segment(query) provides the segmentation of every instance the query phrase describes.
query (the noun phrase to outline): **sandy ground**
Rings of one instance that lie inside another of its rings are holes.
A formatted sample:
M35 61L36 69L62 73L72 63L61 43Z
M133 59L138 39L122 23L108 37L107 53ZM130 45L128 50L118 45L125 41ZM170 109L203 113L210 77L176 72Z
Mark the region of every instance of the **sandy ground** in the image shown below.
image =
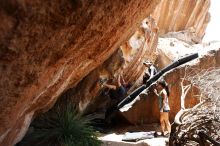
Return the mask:
M128 142L122 141L123 138L126 132L143 132L156 131L160 131L159 124L152 124L148 125L144 125L120 127L116 127L116 128L111 130L108 134L103 134L99 136L99 139L103 142L102 146L167 146L168 144L168 138L164 137L153 138L151 139L146 139L135 142Z
M113 133L111 134L109 134L102 137L99 137L100 141L101 139L103 143L102 146L164 146L168 145L168 138L156 138L141 140L137 142L126 142L122 141L123 135L124 134L118 134L120 135Z

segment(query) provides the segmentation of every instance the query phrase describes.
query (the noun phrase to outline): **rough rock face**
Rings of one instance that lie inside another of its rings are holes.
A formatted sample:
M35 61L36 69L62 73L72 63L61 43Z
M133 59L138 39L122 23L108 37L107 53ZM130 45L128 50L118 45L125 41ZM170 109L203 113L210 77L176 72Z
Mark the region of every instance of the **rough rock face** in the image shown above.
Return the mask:
M164 50L165 56L170 59L165 63L169 63L177 57L183 56L185 54L189 53L198 52L202 54L201 58L197 61L190 63L185 66L180 67L173 71L169 73L165 76L165 80L168 82L171 93L169 99L171 109L170 114L170 120L173 121L176 114L180 109L181 103L180 97L181 95L181 80L184 76L186 74L192 73L196 73L196 70L206 69L214 67L220 67L220 61L219 63L220 53L220 43L197 45L192 46L173 38L174 39L162 39L159 43L158 49ZM127 119L130 123L137 124L146 123L159 122L159 118L158 99L154 94L152 89L150 89L149 95L146 97L143 95L140 101L136 102L130 110L123 112L120 114ZM189 91L185 99L185 107L188 108L192 107L199 102L199 99L195 96L199 94L199 90L193 86ZM159 63L161 68L162 68L168 64L160 64L159 60L163 60L160 55L156 63ZM185 85L190 83L188 82L184 82ZM186 50L185 51L180 50Z
M160 30L160 34L164 34L170 32L174 32L179 31L188 30L188 33L192 33L191 34L196 36L195 42L200 42L203 37L205 33L205 30L210 19L210 15L208 12L208 10L210 6L210 0L183 0L179 1L175 0L162 0L158 6L156 8L152 16L155 19Z
M103 79L109 79L108 84L116 84L117 80L118 73L123 69L123 75L125 79L128 83L134 84L134 83L142 74L145 68L142 63L146 59L154 61L156 58L156 48L158 40L158 34L157 27L153 20L154 19L145 19L150 23L149 27L144 27L141 25L140 27L132 36L127 42L120 46L120 48L106 61L101 65L94 70L88 75L74 88L69 89L69 90L61 96L69 96L74 103L79 105L79 110L86 113L88 112L91 113L101 108L106 109L110 101L109 97L100 95L105 89L100 86L99 82L100 78ZM142 22L145 23L145 21Z
M161 35L161 37L168 38L176 38L187 43L192 44L201 43L201 37L198 37L197 34L194 33L189 30L182 30L184 31L172 32L168 32L167 34Z
M153 1L145 0L137 0L123 1L119 0L113 1L96 1L92 2L88 0L66 0L62 1L26 0L21 1L3 0L0 5L0 15L1 19L0 30L0 44L1 48L0 55L0 122L0 145L8 146L14 144L20 140L24 134L35 112L42 110L46 110L52 106L60 94L67 89L76 85L84 77L95 68L101 64L112 55L119 46L130 37L143 19L150 14L158 2L158 0Z

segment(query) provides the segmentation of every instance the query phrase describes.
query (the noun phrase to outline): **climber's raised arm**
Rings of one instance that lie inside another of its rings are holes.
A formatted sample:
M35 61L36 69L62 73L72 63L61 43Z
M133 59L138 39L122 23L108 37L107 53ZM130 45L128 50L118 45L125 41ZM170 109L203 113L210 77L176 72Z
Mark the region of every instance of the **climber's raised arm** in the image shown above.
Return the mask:
M112 85L105 83L104 82L103 86L108 88L111 89L116 90L118 88L114 85Z

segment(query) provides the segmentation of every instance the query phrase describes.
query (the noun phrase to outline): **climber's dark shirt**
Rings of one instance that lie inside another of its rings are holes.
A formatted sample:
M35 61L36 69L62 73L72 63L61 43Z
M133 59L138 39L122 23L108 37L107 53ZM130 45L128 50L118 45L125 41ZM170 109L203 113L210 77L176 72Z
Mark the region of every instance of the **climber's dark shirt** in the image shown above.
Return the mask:
M109 95L111 99L121 100L122 99L126 96L127 89L123 86L120 86L119 88L118 86L116 90L111 89L109 92Z

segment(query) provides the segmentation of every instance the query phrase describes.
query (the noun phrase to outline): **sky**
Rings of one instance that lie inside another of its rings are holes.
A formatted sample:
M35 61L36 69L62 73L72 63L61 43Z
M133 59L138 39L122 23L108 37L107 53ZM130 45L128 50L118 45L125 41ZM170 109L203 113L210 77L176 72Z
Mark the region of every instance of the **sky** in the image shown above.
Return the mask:
M209 11L211 15L211 19L207 27L205 37L204 35L203 42L207 42L216 40L220 41L220 0L211 0L211 4L210 9Z

